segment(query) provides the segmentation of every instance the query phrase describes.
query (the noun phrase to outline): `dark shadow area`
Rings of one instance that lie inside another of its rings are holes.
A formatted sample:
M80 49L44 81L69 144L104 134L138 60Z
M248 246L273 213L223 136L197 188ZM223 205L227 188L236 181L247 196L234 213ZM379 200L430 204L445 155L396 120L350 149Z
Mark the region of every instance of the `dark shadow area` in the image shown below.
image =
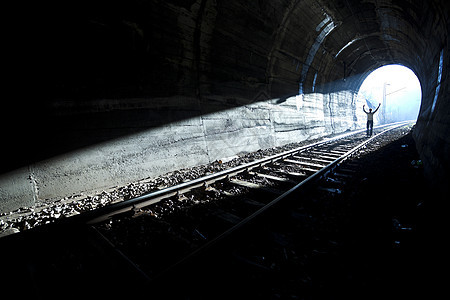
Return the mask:
M10 4L7 40L7 97L3 99L0 119L1 133L4 143L0 174L70 151L183 120L260 101L274 99L279 104L298 93L304 67L309 70L303 79L303 93L328 93L358 89L367 70L396 58L406 59L401 55L388 57L386 47L370 51L371 46L377 48L382 37L374 35L377 43L367 45L372 39L358 41L372 56L353 52L356 42L336 56L348 42L345 37L333 47L342 30L331 31L321 48L307 67L299 58L306 57L317 36L298 46L283 44L285 38L276 36L286 9L283 5L265 3L218 2L212 9L206 0L195 6L195 1L104 1L51 1L37 2L28 1ZM324 14L310 20L312 30L327 18ZM330 4L330 9L347 13L345 5ZM293 19L302 10L292 6ZM139 106L133 106L134 99L144 99ZM372 37L372 26L366 34ZM351 50L346 59L344 54ZM352 23L360 23L355 18ZM180 109L180 96L183 104Z
M443 211L438 208L440 201L424 182L423 165L410 163L418 158L414 140L409 134L387 143L380 149L343 164L341 171L353 164L359 171L345 180L341 193L327 192L318 189L327 179L311 184L310 189L295 192L235 231L162 274L143 274L136 266L143 267L142 260L131 262L123 258L122 246L115 247L99 236L97 230L63 221L0 239L0 254L7 259L0 277L5 285L11 288L27 287L21 295L49 299L60 297L67 292L69 282L78 287L70 295L115 296L119 293L146 297L150 294L153 299L272 299L276 298L319 299L391 299L429 298L441 294L446 285L442 276L445 236ZM131 228L138 233L143 223L137 222L135 227L122 227L131 244L142 250L142 257L149 255L148 248L126 233ZM168 255L175 247L155 258L160 259ZM175 228L177 223L163 221L166 225ZM195 218L206 213L200 207ZM171 235L162 231L164 238ZM50 282L52 291L48 292ZM181 222L183 228L187 223Z
M174 6L189 10L195 1L166 1L162 4L157 1L96 1L46 1L38 3L27 1L23 3L10 5L11 17L8 39L8 96L2 100L0 122L3 150L0 174L5 172L70 151L152 128L164 126L174 122L242 105L242 98L249 102L259 95L259 89L247 91L245 95L222 94L222 102L205 100L200 94L198 62L185 51L201 51L182 44L185 38L178 24L178 15L172 10ZM214 78L216 86L241 86L239 82L220 77L219 69ZM142 99L140 106L126 105L137 98ZM183 97L182 103L173 97ZM162 104L154 98L164 99ZM110 107L118 102L120 107Z
M425 183L422 165L411 165L418 157L413 137L409 134L357 160L361 170L347 184L340 194L326 193L315 189L294 197L286 209L270 210L242 230L216 244L197 257L193 258L155 284L160 290L162 300L172 294L177 298L190 296L199 299L217 298L222 299L271 299L275 298L320 299L393 299L428 298L440 295L445 288L445 283L442 277L444 222L438 204L444 196L433 192ZM176 289L169 288L176 279L182 284Z
M249 70L233 70L231 65L221 57L228 49L221 36L215 37L216 45L210 50L214 54L212 61L218 66L204 72L199 72L198 49L183 45L184 37L171 4L188 10L195 1L167 1L164 5L154 1L99 1L45 1L41 3L24 2L26 9L21 9L18 4L12 4L12 10L19 12L12 14L11 19L21 20L10 32L11 39L8 44L10 52L8 87L10 97L3 99L0 119L1 135L4 141L0 174L77 149L202 115L224 110L258 101L280 98L277 103L281 103L297 92L297 87L272 94L268 93L263 67L267 63L264 59L258 62L258 70L251 74L263 83L251 88L245 79L235 78ZM185 51L194 51L194 58L186 59L190 54ZM246 45L234 44L234 49ZM141 99L138 105L133 104L136 99Z

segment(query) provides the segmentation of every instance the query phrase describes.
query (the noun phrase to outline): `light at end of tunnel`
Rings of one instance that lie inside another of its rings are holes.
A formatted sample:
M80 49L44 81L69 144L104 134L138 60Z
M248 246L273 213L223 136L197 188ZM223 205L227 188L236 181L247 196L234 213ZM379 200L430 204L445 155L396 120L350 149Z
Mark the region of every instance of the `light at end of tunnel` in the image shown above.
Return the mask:
M374 116L379 123L387 123L408 120L416 120L418 115L422 98L420 82L414 72L408 68L401 65L388 65L379 68L368 75L361 86L358 93L358 97L365 99L368 106L373 109L377 107L379 102L383 104L378 114Z

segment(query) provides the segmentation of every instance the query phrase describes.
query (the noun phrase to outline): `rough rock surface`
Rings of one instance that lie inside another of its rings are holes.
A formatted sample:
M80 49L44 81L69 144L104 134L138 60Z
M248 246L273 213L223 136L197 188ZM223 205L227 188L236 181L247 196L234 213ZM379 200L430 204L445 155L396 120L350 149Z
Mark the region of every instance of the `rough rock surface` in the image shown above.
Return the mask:
M13 96L3 102L0 127L5 144L0 174L0 211L7 211L45 199L53 199L85 191L91 191L166 172L171 169L206 163L245 152L271 147L362 125L360 106L355 95L363 81L371 71L385 64L402 64L412 69L420 80L423 98L415 138L430 181L437 183L436 187L446 187L449 179L449 67L449 0L380 1L302 0L220 1L210 0L78 1L70 0L62 3L56 1L11 3L7 23L16 25L9 28L4 43L10 47L5 71Z

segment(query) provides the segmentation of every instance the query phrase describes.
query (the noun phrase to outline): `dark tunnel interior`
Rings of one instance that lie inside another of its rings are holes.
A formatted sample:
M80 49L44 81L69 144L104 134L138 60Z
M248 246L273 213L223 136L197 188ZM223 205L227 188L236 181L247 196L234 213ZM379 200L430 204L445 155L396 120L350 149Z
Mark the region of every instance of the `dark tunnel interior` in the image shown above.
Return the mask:
M373 70L388 64L401 64L411 69L419 78L422 88L422 101L414 137L431 182L441 185L449 180L450 134L449 68L450 25L449 2L444 0L368 0L288 0L266 1L177 0L69 1L32 1L9 4L7 11L5 67L7 96L2 99L1 129L4 142L1 175L68 152L144 131L150 128L159 128L194 117L241 107L255 102L273 99L280 103L293 96L315 94L327 95L346 91L356 94L364 80Z

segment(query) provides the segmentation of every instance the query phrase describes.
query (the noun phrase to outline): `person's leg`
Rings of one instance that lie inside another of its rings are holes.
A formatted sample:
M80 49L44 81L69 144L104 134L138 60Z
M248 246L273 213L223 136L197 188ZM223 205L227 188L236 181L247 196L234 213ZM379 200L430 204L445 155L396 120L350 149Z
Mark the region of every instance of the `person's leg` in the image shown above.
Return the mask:
M370 133L369 135L372 136L373 130L373 121L369 121Z
M370 122L368 119L367 124L367 136L369 136L369 134Z

